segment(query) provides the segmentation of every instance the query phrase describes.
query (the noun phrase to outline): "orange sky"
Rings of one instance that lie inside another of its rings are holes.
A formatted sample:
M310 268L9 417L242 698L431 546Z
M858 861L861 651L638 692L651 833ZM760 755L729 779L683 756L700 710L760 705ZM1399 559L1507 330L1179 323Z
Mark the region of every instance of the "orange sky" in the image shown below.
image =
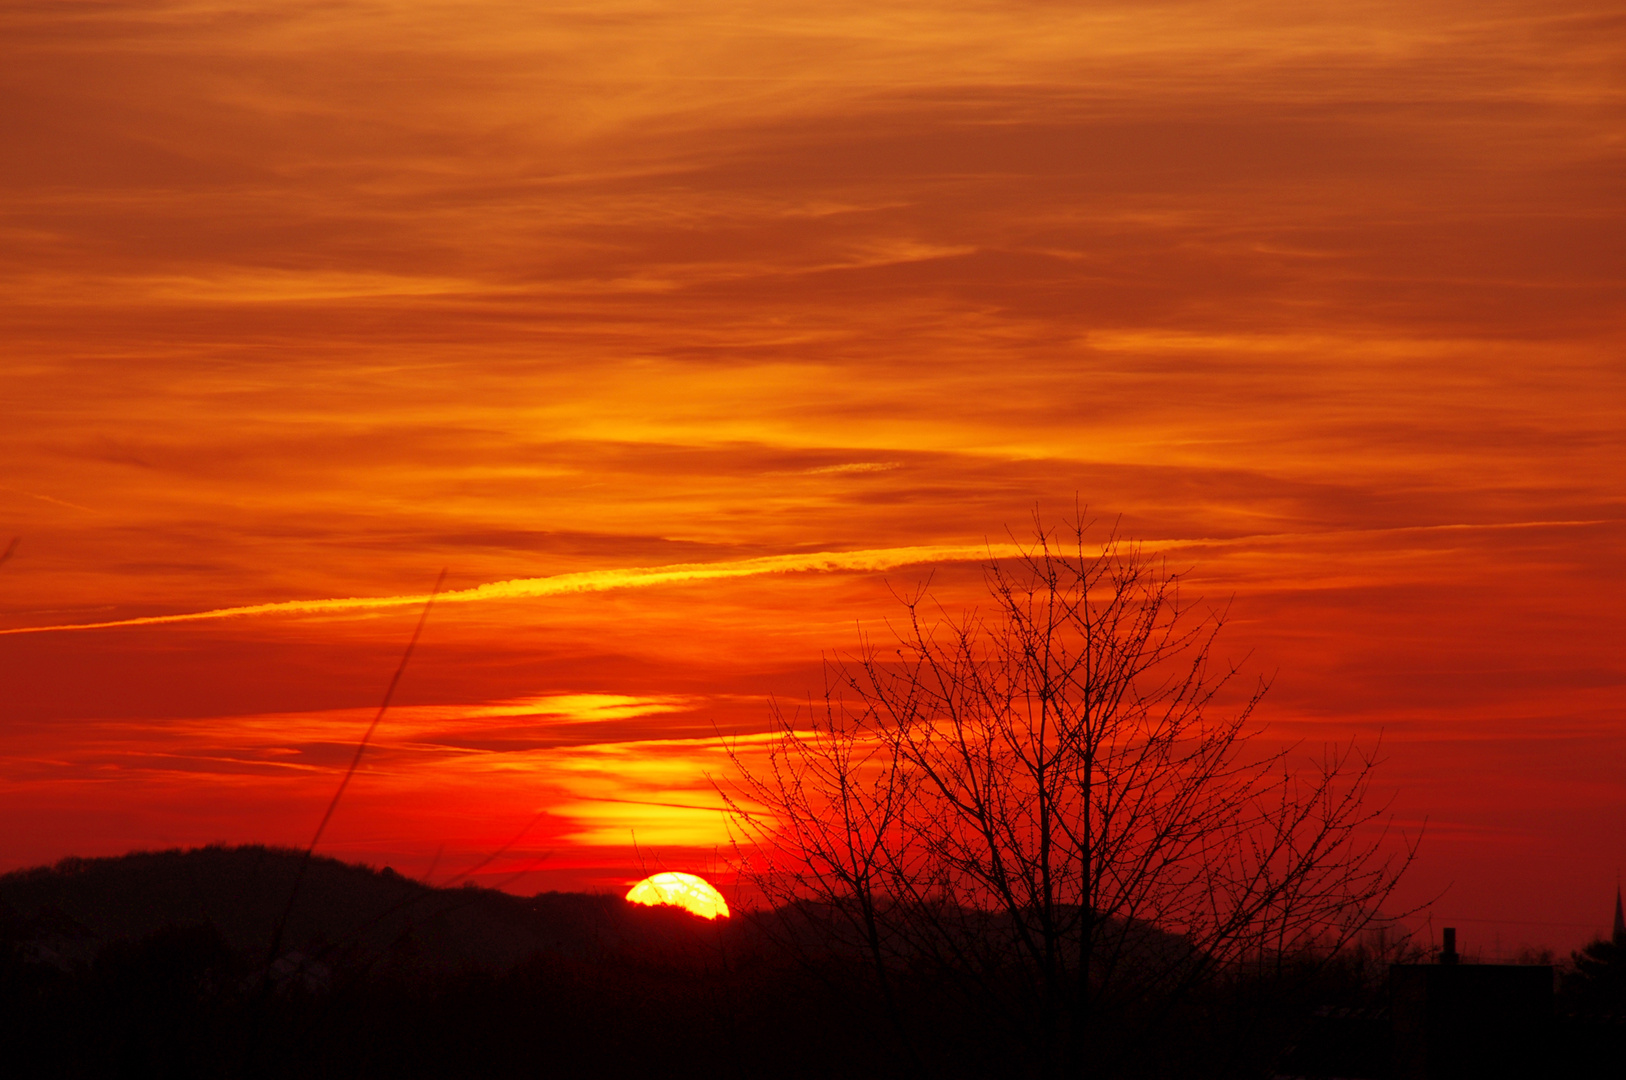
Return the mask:
M1434 914L1486 949L1576 942L1605 926L1626 847L1626 328L1626 17L1614 3L894 4L160 3L9 4L0 17L0 539L23 538L0 574L0 629L101 622L287 601L419 595L449 566L449 589L574 573L582 585L441 605L324 848L445 879L520 836L479 878L518 889L620 885L647 869L716 870L723 831L705 775L724 768L715 733L764 731L770 695L793 700L818 687L820 660L896 609L887 589L933 579L950 606L975 596L976 568L952 551L1019 531L1036 503L1059 515L1075 498L1188 565L1205 596L1235 599L1225 649L1276 680L1262 718L1311 743L1384 731L1397 818L1430 827L1407 897L1446 891ZM211 840L305 842L393 670L417 612L403 605L0 636L0 866ZM766 563L627 586L626 570L863 550L891 555Z

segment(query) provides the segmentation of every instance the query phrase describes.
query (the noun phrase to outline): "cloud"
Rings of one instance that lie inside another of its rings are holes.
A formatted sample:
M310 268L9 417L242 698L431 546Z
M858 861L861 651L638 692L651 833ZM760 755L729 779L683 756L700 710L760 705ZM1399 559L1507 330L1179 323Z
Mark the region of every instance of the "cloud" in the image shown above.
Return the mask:
M24 537L0 581L7 738L32 723L26 768L62 780L4 794L11 860L224 836L308 838L297 790L343 766L395 647L344 614L422 604L400 588L449 563L467 584L441 602L499 601L441 627L439 662L414 667L418 699L490 706L398 705L390 723L418 741L379 747L401 793L385 815L356 793L357 838L393 827L429 861L445 821L487 822L469 852L494 850L536 813L540 778L568 744L749 727L737 695L796 697L817 679L818 653L892 603L868 570L938 562L933 591L950 607L981 596L975 540L1082 498L1126 536L1162 537L1206 598L1232 596L1236 648L1284 671L1271 696L1313 742L1346 726L1463 734L1462 794L1418 781L1407 814L1476 815L1489 776L1533 776L1527 732L1618 731L1622 478L1622 25L1619 0L1415 4L967 3L939 0L789 4L372 0L359 5L111 1L0 6L0 121L15 152L0 160L0 283L6 290L0 539ZM594 844L625 845L635 801L672 802L674 836L704 825L691 782L704 754L606 750L589 786L561 782ZM240 755L206 732L177 749L180 719L356 708L329 729L275 716ZM1536 770L1568 793L1608 789L1615 744L1596 735ZM91 723L145 717L81 772L52 772ZM234 634L233 617L322 616L286 635ZM74 634L47 631L199 621L197 634ZM162 775L176 776L168 825L148 819ZM1407 757L1397 735L1397 770L1422 778L1446 755ZM1567 816L1548 841L1566 854L1588 828ZM204 769L258 769L200 788ZM455 782L444 805L414 786Z

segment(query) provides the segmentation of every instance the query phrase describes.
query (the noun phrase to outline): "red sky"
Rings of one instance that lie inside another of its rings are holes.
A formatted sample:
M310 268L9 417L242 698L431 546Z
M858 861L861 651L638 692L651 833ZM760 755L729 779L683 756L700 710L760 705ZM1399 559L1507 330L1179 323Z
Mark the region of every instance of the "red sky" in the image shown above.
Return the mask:
M769 704L817 690L821 661L897 610L889 591L932 579L950 608L975 599L977 574L962 552L1081 501L1127 535L1155 543L1234 617L1220 650L1275 680L1261 718L1306 745L1383 733L1397 821L1429 830L1407 893L1488 953L1534 942L1570 947L1606 926L1626 845L1626 213L1626 17L1614 3L1079 4L216 3L13 3L0 12L0 539L22 537L0 576L0 629L77 624L298 600L420 595L445 565L450 588L578 573L585 588L441 605L323 849L444 879L530 829L478 877L516 889L620 886L646 869L718 870L726 837L706 775L725 768L715 734L765 730ZM195 842L306 842L396 664L417 612L401 605L0 636L0 867ZM824 567L626 584L622 570L858 550L893 554L789 564Z

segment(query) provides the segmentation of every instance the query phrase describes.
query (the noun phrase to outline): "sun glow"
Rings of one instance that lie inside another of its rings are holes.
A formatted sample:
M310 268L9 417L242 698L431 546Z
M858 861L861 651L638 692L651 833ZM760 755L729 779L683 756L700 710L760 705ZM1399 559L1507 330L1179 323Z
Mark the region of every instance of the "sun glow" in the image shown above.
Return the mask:
M728 905L720 893L700 876L680 872L661 872L636 883L626 895L627 901L651 906L668 905L680 906L694 914L709 919L731 916Z

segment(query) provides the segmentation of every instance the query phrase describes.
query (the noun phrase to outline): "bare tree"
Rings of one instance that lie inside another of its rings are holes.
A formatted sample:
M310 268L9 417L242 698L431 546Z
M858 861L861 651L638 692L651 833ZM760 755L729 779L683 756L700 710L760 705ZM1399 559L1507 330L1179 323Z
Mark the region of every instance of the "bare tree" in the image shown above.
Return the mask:
M1019 558L986 565L990 609L954 618L929 606L925 590L902 600L906 616L890 649L864 642L858 654L829 667L824 705L809 729L777 710L766 764L735 751L738 779L724 792L742 836L743 869L779 910L817 921L832 947L863 957L894 1017L900 971L921 972L976 999L978 1012L1022 1029L1033 1042L1037 1069L1087 1071L1101 1030L1151 1016L1214 975L1312 952L1329 956L1371 924L1415 851L1415 841L1392 847L1369 797L1374 758L1351 745L1330 747L1295 772L1292 750L1264 750L1252 717L1266 686L1240 687L1236 667L1215 662L1212 648L1226 616L1183 600L1178 573L1114 537L1092 546L1082 521L1048 531L1036 517L1034 539Z

